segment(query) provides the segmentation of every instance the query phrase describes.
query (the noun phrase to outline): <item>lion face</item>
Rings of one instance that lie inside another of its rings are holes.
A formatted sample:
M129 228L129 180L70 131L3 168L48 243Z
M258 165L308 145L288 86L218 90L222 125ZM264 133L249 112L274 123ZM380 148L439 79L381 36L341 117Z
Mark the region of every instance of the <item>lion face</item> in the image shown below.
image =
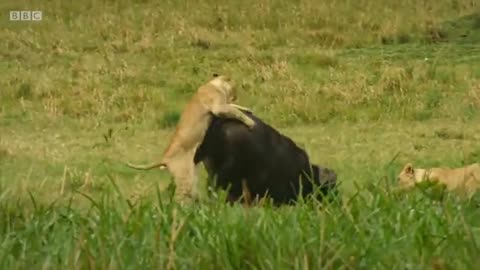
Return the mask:
M214 78L209 82L213 85L225 93L227 99L227 103L231 103L237 100L237 96L236 89L235 85L232 79L226 75L222 75L214 74L213 75Z
M412 164L411 163L407 163L404 167L400 173L397 178L398 183L403 187L409 187L414 186L416 182L415 175L415 169L414 169Z

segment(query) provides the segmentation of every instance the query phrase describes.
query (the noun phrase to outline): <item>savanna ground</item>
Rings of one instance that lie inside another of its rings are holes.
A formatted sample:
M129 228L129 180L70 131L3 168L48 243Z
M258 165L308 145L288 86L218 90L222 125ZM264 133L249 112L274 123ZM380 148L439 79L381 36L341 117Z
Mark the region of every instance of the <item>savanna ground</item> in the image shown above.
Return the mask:
M457 166L480 161L480 27L479 2L472 0L391 1L387 0L312 0L176 1L172 0L114 1L20 1L4 0L0 5L0 269L430 269L475 269L479 262L480 227L477 198L466 202L454 195L438 196L438 192L417 190L401 195L391 192L395 185L395 178L405 162L410 161L419 166ZM148 162L158 158L163 150L181 109L192 92L215 72L231 74L239 86L240 104L253 108L256 114L304 147L315 162L335 169L341 183L342 200L320 208L317 202L305 202L293 207L282 208L229 206L206 197L200 205L177 209L168 199L168 174L158 171L142 172L126 169L122 161ZM9 10L43 10L43 20L38 22L9 22Z

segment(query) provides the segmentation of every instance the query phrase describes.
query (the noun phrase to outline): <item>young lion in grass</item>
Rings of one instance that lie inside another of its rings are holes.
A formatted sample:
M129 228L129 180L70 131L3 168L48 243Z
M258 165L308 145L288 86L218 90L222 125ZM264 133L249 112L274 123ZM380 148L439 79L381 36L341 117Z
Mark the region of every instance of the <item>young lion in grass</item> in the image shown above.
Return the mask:
M200 87L198 89L184 109L170 143L166 149L160 162L156 162L150 165L135 165L127 162L128 166L135 169L146 170L159 167L163 169L167 168L174 178L176 189L175 196L181 200L190 198L197 192L193 189L197 184L197 167L194 163L194 156L197 149L202 142L209 126L212 120L212 114L218 117L237 119L251 129L255 126L255 122L248 116L239 110L241 109L249 111L247 108L231 103L237 99L235 87L230 78L224 75L220 75L214 74L214 78Z
M398 176L398 182L402 188L408 188L412 187L417 183L425 181L437 182L446 186L447 190L453 191L454 190L459 191L468 196L472 195L480 186L480 164L476 163L460 168L431 168L427 169L421 168L414 168L411 163L407 163Z

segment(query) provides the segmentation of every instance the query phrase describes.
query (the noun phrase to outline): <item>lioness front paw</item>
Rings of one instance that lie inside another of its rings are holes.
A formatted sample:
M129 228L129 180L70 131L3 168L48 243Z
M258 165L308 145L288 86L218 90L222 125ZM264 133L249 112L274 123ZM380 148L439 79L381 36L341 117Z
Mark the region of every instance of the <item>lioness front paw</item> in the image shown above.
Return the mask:
M253 120L251 120L247 122L247 125L249 129L253 129L256 124Z

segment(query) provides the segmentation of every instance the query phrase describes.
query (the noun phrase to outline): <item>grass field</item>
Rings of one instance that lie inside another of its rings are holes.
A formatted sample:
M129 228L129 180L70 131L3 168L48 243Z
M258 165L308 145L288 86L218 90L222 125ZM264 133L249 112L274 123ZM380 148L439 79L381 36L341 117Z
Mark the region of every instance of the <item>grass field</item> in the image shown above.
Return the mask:
M419 166L460 166L480 160L480 2L472 0L401 1L379 0L268 0L176 1L172 0L66 1L5 0L0 3L0 233L0 269L475 269L479 264L480 217L477 196L466 202L453 194L441 196L434 190L417 190L404 194L393 193L396 176L404 164L410 161ZM122 161L145 162L157 159L163 150L181 109L192 92L215 72L230 74L239 86L240 104L251 107L257 115L304 147L315 162L334 169L340 179L342 200L319 208L317 202L304 202L295 206L282 208L229 206L205 196L201 204L180 209L168 200L169 175L161 171L139 172L125 168ZM10 10L43 10L42 22L8 21Z

